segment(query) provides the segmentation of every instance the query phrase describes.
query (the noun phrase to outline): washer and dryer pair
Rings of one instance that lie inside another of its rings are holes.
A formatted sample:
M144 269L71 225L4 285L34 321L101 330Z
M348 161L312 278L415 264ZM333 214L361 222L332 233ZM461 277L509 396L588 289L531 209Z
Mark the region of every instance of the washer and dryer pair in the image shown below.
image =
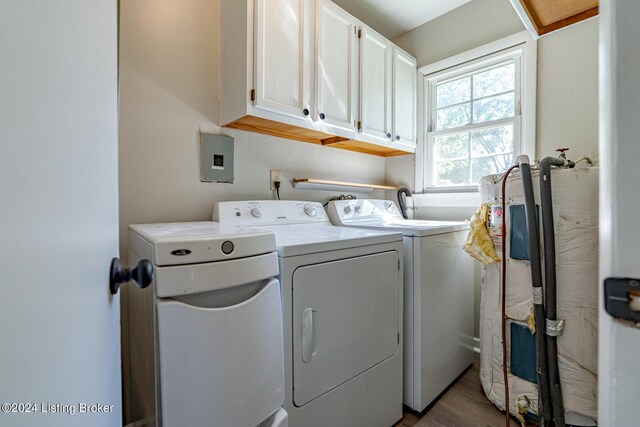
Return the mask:
M130 293L128 316L136 351L129 367L131 394L139 412L159 425L304 427L345 426L390 426L402 417L402 402L421 411L471 363L473 303L473 277L465 275L470 261L458 255L463 224L399 224L394 203L386 201L346 201L329 205L335 222L348 227L334 227L320 203L283 201L220 202L214 207L213 223L161 224L130 227L131 261L147 256L157 265L153 285L143 292Z

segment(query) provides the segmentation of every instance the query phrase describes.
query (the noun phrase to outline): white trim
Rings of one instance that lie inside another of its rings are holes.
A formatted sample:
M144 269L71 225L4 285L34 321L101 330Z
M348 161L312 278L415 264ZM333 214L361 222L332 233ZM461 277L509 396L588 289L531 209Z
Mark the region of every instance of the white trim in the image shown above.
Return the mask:
M519 124L521 129L518 136L513 137L519 139L519 147L514 147L515 151L535 159L537 71L537 41L526 31L522 31L501 39L422 67L418 71L421 75L418 81L418 143L416 151L416 166L415 189L417 193L424 193L427 188L427 177L425 173L428 162L428 138L427 133L430 129L429 122L429 94L430 86L427 81L442 77L448 74L463 72L467 67L469 72L483 66L477 62L484 58L483 63L487 64L496 63L511 56L520 50L520 66L515 68L520 71L520 84L515 91L519 91L520 109L516 104L516 117L520 116ZM478 191L467 186L465 190L457 188L456 191L476 192Z
M437 137L443 135L453 135L462 133L466 133L470 132L494 127L498 127L502 125L512 124L516 118L520 116L517 113L516 115L504 118L483 122L478 123L474 123L453 128L449 128L430 132L427 133L428 137Z
M440 61L426 65L417 70L425 76L451 68L472 61L482 58L513 47L529 43L537 44L527 31L522 31L503 38L452 56Z
M425 92L427 85L424 84L424 76L418 70L417 87L418 94L417 101L417 142L415 156L415 172L414 191L415 193L423 191L424 179L424 161L426 141L426 133L425 124L427 119L426 114L425 102L428 99Z
M534 25L530 19L523 6L520 0L509 0L525 27L533 38L537 40L541 36L537 32Z

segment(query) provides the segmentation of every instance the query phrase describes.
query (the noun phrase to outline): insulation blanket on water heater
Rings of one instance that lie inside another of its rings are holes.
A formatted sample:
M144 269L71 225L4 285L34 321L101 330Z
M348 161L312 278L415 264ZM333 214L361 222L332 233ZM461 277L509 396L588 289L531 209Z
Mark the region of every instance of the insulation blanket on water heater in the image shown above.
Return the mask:
M598 168L552 169L552 185L556 250L558 319L565 319L564 333L558 337L560 375L565 411L597 419L597 347L598 297ZM480 316L480 336L481 358L480 378L486 395L495 405L504 410L504 385L502 367L501 327L500 262L482 268L482 286ZM507 337L507 350L511 349L510 340L511 322L542 330L542 325L534 325L532 318L533 301L529 261L510 258L510 206L523 205L524 201L520 176L516 173L508 180L506 194L507 236L507 289L506 293ZM480 181L481 202L490 204L489 232L499 257L503 258L501 251L501 228L502 220L500 175L491 175ZM530 412L538 413L538 386L509 372L510 412L516 414L516 398L525 396L531 401ZM540 202L538 173L534 172L533 179L536 204ZM507 361L511 361L515 355L508 354Z

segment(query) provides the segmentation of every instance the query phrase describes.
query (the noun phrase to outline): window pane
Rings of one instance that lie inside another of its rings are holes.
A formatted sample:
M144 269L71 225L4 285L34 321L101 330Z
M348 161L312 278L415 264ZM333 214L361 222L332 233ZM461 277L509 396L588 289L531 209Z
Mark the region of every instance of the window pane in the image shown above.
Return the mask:
M464 160L446 161L436 162L436 172L434 181L436 186L461 185L468 184L469 176L469 160Z
M473 80L473 97L477 99L495 94L514 90L515 72L515 64L510 64L488 70L474 75Z
M434 148L435 160L460 158L464 158L468 157L469 149L469 134L463 134L451 135L434 138Z
M437 96L436 103L436 108L443 108L451 105L468 101L471 99L471 77L466 77L461 79L455 80L447 83L436 85L436 92Z
M478 101L474 101L473 106L473 123L479 123L514 116L514 92L485 99Z
M507 169L512 162L513 158L513 154L504 154L506 155L501 155L486 157L472 159L472 183L477 184L483 176L500 173Z
M513 125L509 123L509 125L480 130L471 132L471 153L472 157L484 156L490 154L509 153L513 151Z
M470 124L470 103L446 108L437 111L437 115L436 130L447 129Z

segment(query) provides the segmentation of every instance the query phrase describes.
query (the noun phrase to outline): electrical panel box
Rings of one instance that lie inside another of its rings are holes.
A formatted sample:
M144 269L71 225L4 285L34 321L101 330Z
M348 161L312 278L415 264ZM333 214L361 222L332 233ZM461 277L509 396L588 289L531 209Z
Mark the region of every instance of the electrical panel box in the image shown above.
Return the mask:
M234 139L230 136L215 134L201 133L201 181L205 182L234 183Z

